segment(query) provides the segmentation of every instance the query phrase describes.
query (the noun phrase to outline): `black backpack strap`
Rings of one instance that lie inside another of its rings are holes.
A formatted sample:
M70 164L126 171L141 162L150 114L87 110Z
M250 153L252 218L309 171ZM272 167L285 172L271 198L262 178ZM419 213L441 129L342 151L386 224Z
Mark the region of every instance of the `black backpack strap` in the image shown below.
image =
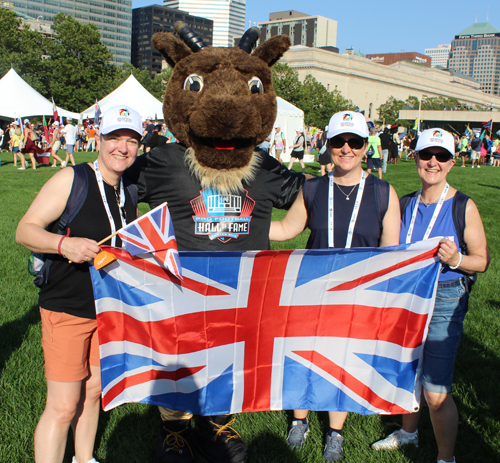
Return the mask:
M377 179L374 183L374 197L376 205L378 218L382 228L382 223L389 206L390 194L390 186L388 182L382 181L377 181Z
M458 235L459 243L461 249L464 254L467 254L467 246L465 242L464 236L464 232L466 224L466 211L467 203L470 197L463 193L457 190L457 191L453 199L452 208L452 213L454 225Z
M304 183L303 190L304 203L308 211L312 209L313 200L320 180L319 179L312 179L308 180Z
M89 181L87 172L84 164L78 164L80 165L73 166L74 176L72 187L65 209L58 222L58 228L59 226L58 234L64 234L68 226L81 209L87 197Z
M124 185L125 187L128 191L131 197L134 207L137 207L138 201L138 189L136 184L125 178L124 179Z
M414 191L416 192L411 193L400 198L400 209L401 217L403 217L403 215L411 200L411 199L417 195L418 191Z

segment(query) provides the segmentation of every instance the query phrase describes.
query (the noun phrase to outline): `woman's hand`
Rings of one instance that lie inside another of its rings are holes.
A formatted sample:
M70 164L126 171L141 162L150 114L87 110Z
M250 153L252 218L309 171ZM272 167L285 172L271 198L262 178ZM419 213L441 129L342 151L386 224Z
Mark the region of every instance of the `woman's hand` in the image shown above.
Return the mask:
M96 241L85 238L69 237L63 239L59 247L62 255L70 261L74 263L82 263L90 261L101 251Z
M438 252L438 256L441 262L448 265L452 267L456 266L460 260L460 254L455 243L447 238L445 238L440 241L440 246Z

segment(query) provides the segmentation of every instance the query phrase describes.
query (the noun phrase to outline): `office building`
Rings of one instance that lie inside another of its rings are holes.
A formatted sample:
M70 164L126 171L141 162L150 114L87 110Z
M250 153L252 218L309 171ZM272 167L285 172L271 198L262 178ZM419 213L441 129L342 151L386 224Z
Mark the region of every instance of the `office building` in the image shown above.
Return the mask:
M235 38L243 35L245 28L246 0L164 0L163 5L170 8L179 9L187 12L191 15L209 19L213 21L213 46L218 47L232 47Z
M113 54L111 63L120 65L126 62L130 62L131 54L132 8L132 0L30 0L13 0L13 10L29 16L40 19L47 23L52 23L56 14L60 12L71 16L80 22L95 24L100 31L101 41Z
M278 35L289 35L292 45L301 45L320 48L327 47L331 48L338 53L336 48L337 30L337 21L323 17L318 15L312 16L293 10L273 13L269 14L269 21L258 23L261 33L260 39L261 43L270 37Z
M181 20L194 30L210 46L212 45L213 27L213 21L209 19L193 16L184 11L170 8L158 5L153 5L145 7L133 9L132 22L132 46L131 63L136 67L142 69L148 69L152 78L156 74L161 72L163 56L152 46L152 37L154 33L163 31L174 32L174 25L176 21Z
M473 78L479 82L482 91L489 94L500 95L500 89L499 83L500 75L500 31L487 22L483 23L475 23L458 34L451 44L451 54L449 64L450 69L455 69Z
M367 54L365 57L376 63L386 65L390 65L402 61L409 61L418 64L429 66L431 65L431 57L415 52L402 52L400 53L393 53L371 54Z
M425 55L431 57L431 67L440 66L444 68L448 68L448 64L451 48L451 44L445 45L440 45L436 48L425 48Z

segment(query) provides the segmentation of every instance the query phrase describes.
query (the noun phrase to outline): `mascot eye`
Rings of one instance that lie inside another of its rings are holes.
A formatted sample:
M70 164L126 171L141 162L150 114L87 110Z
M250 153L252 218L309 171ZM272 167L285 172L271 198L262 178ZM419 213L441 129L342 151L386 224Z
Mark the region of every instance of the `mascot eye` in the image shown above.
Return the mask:
M253 77L248 83L249 88L251 93L254 94L262 94L264 93L264 89L263 85L261 81L258 77Z
M186 78L184 85L184 90L188 90L196 92L201 92L201 91L203 87L203 81L202 77L195 74L192 74Z

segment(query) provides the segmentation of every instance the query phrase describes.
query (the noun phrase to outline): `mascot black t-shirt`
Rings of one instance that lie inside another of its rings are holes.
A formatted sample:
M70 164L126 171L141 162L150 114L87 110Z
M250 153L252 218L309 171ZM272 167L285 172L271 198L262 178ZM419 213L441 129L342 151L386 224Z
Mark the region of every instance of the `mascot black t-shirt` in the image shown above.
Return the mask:
M200 183L190 172L185 160L185 147L176 143L170 143L157 148L138 158L133 167L127 172L127 176L136 182L138 186L140 202L147 202L152 209L166 201L172 218L179 250L252 250L269 249L269 229L273 207L289 208L304 183L304 177L299 174L291 173L273 158L262 152L258 153L258 173L250 184L243 183L244 190L236 194L222 194L212 188L202 189Z

